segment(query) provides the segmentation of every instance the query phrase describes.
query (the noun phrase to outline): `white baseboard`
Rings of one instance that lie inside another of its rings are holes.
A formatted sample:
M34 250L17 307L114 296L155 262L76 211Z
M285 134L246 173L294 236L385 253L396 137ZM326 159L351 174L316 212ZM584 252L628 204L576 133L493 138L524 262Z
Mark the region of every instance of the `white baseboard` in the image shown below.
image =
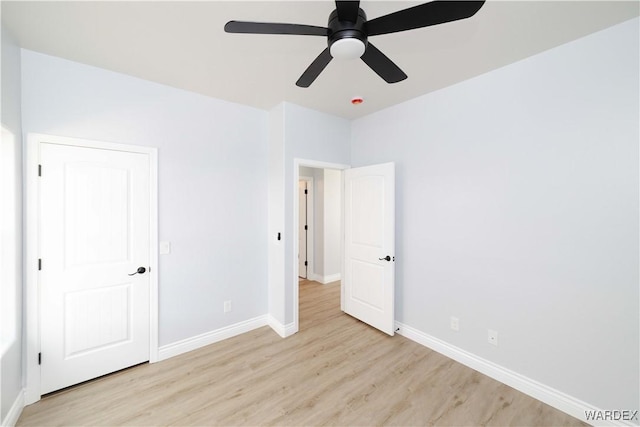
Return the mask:
M322 277L322 276L311 272L307 275L307 279L311 281L315 281L321 283Z
M324 276L321 281L321 283L326 284L341 280L341 275L340 273L336 273L336 274Z
M614 426L629 426L634 425L619 421L603 420L595 421L586 419L586 411L601 410L579 399L573 397L553 388L524 376L473 354L409 326L396 322L397 333L407 338L446 356L456 361L528 395L585 422L592 424Z
M4 427L13 427L16 425L19 418L25 405L25 394L24 389L18 393L18 395L6 416L2 421L1 426Z
M273 316L267 315L268 321L267 319L267 324L279 335L283 338L285 338L294 334L297 332L294 323L292 323L285 325L276 320Z
M318 274L312 273L310 274L309 275L308 280L310 280L325 284L331 283L336 281L341 280L341 275L340 273L324 276Z
M164 360L178 355L187 352L245 333L263 326L267 326L268 322L267 315L263 315L258 317L241 322L235 324L202 334L160 347L158 361Z

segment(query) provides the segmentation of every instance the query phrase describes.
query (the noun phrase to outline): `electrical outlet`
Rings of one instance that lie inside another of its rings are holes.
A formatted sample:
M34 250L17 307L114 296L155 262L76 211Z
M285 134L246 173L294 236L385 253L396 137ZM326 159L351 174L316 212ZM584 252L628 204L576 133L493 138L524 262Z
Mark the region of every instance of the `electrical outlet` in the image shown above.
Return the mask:
M459 331L459 320L457 317L451 316L450 319L450 328L455 331Z
M496 346L498 346L498 332L494 330L490 330L489 328L488 333L488 342L493 345Z
M231 301L225 301L224 304L224 313L227 313L232 311L232 308Z

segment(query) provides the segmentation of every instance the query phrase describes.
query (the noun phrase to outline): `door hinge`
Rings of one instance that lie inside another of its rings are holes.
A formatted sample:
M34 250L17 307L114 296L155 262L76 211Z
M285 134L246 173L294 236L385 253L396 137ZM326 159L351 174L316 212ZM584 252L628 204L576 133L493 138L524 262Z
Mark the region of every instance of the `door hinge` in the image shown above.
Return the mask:
M305 260L304 265L307 266L308 264L307 260L306 262Z
M304 191L305 196L307 193L308 195L308 191L306 188Z
M41 359L42 361L41 354L42 353L39 353L38 356L38 365L41 365Z
M40 259L38 259L38 270L42 270L42 260Z
M38 168L38 176L42 176L42 167L39 163Z
M304 230L308 230L308 226L306 224L304 227Z

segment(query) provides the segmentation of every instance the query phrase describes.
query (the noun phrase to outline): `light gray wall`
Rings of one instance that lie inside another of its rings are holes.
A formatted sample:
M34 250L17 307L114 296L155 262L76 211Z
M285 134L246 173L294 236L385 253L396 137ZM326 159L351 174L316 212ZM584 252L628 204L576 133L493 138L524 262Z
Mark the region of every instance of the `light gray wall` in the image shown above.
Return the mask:
M299 176L303 176L312 177L316 169L314 168L302 166L300 166L299 171Z
M268 163L268 290L268 311L275 321L283 325L285 324L285 272L284 268L285 262L284 258L285 254L285 214L284 210L285 204L285 158L284 121L284 104L280 104L269 112ZM280 240L276 239L280 233Z
M7 312L3 313L1 321L2 333L0 372L0 420L3 426L8 413L22 391L22 152L20 82L21 62L19 49L10 35L2 25L1 42L2 67L1 72L2 127L12 134L13 138L2 141L1 165L12 171L11 176L1 175L8 180L1 183L2 189L2 247L3 251L1 264L2 272L1 294L2 300L2 310L9 310L13 315L13 319L6 318ZM8 239L11 247L5 247Z
M352 128L352 164L356 166L395 161L397 166L396 316L399 321L450 344L603 409L639 409L639 243L638 238L639 198L639 19L633 20L473 79L354 121ZM487 344L488 328L499 331L499 347ZM449 330L449 317L460 318L460 332Z
M341 274L342 264L342 243L341 239L342 233L342 171L331 169L325 169L324 172L324 244L323 271L322 273L325 278Z
M314 203L314 221L316 225L314 239L314 255L315 259L314 268L315 269L314 273L318 276L324 276L325 252L325 236L326 230L324 209L326 196L325 192L324 169L314 169L314 194L315 198ZM321 277L315 277L318 279Z
M325 244L324 239L325 229L324 206L325 202L324 185L324 169L311 168L312 174L314 178L313 187L314 185L313 193L314 201L313 205L314 217L314 236L313 243L314 247L313 251L314 259L313 265L314 281L324 274L324 250Z
M268 161L268 114L263 111L222 101L77 63L23 50L22 60L23 110L23 131L158 147L159 151L159 240L171 241L171 254L160 256L160 338L160 345L169 344L267 313L267 245ZM233 312L223 314L224 300L233 301Z

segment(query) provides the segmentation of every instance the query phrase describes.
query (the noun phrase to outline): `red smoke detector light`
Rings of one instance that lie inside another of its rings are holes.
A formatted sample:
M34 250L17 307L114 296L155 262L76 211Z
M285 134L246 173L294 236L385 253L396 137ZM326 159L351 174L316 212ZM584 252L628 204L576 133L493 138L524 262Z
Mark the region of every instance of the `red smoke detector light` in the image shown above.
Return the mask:
M363 103L364 102L363 98L359 97L354 97L353 99L352 97L351 103L354 105L358 105Z

